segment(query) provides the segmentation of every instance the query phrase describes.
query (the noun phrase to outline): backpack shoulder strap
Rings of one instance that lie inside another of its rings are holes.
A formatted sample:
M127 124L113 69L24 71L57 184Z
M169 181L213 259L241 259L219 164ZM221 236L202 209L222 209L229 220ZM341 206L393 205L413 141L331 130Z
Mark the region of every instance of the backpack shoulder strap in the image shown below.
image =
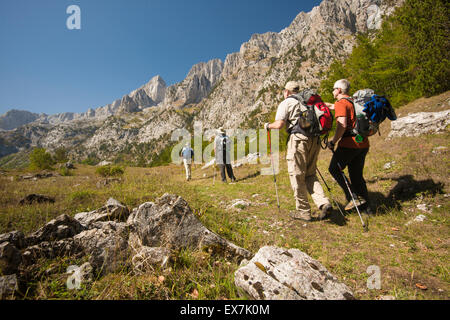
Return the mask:
M285 100L290 99L288 98L292 98L295 99L298 103L296 104L300 107L301 103L302 105L300 98L296 95L292 95L288 96ZM291 131L297 120L296 120L293 122L289 121L289 118L288 121L289 125L291 125L291 128L289 129L287 129L289 136L290 134L289 132ZM290 112L294 112L295 108L293 111ZM301 111L301 108L300 109Z
M356 119L356 110L354 102L352 98L342 97L344 98L339 99L338 101L345 99L345 100L349 101L352 105L355 116ZM348 129L347 128L346 133L344 133L344 138L345 136L345 134L351 131L356 127L356 120L353 126L353 128Z
M344 97L340 99L336 102L338 102L342 100L346 100L350 102L352 104L355 115L356 117L356 111L354 102L352 98L351 98Z
M337 101L337 102L341 100L346 100L352 103L353 106L354 104L354 102L352 98L348 97L344 97L340 99Z

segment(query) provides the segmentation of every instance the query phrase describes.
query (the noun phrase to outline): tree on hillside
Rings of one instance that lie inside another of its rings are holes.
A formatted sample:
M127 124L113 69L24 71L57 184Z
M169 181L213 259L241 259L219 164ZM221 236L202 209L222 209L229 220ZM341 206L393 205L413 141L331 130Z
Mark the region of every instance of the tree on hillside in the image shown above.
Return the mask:
M43 148L35 148L31 153L29 158L30 160L30 169L34 170L38 170L51 169L51 167L54 163L54 162L50 154Z
M60 148L55 149L54 154L54 160L58 163L63 163L68 161L67 155L67 151L66 148L62 147L58 147Z
M321 82L321 92L325 99L330 101L332 88L335 81L342 78L348 78L352 84L352 92L365 88L373 88L378 94L386 95L394 106L408 102L423 96L429 96L441 93L450 89L450 63L450 44L448 37L450 26L448 15L449 4L443 0L406 0L403 6L399 7L391 16L385 19L380 30L372 37L367 34L358 36L357 43L352 52L345 61L335 61L330 67L326 79Z

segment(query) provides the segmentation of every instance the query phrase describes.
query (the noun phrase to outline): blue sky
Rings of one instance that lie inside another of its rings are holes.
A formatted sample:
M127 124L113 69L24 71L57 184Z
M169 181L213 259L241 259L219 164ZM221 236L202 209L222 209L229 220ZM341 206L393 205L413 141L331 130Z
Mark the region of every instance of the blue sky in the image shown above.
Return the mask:
M300 11L309 12L320 0L171 0L38 0L0 0L0 115L13 108L40 113L81 112L108 104L146 83L155 75L161 75L168 85L182 81L192 66L196 63L218 58L224 61L227 54L239 51L241 44L249 40L253 33L278 32L288 26ZM65 24L70 15L65 12L69 5L78 5L81 10L81 30L69 30Z

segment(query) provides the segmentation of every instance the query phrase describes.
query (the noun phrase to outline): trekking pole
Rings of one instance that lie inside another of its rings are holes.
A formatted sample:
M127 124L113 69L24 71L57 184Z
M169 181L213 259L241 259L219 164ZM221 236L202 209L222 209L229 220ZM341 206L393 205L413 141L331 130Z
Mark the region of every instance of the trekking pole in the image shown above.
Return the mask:
M358 207L357 205L350 187L350 183L347 179L339 162L337 160L337 163L339 170L343 177L346 185L356 209L361 221L362 225L365 230L367 230L367 227L362 217ZM334 153L332 154L335 155L335 151L334 150L330 150Z
M271 160L272 169L273 173L275 187L277 200L277 204L279 212L281 212L280 209L280 205L278 193L277 189L276 178L274 167L274 164L271 149L271 139L270 130L267 130L268 135L269 151L270 156Z
M337 206L339 211L345 220L347 220L339 204L333 197L331 191L330 187L329 187L321 173L317 167L316 169L325 185L329 193L331 198L336 206Z

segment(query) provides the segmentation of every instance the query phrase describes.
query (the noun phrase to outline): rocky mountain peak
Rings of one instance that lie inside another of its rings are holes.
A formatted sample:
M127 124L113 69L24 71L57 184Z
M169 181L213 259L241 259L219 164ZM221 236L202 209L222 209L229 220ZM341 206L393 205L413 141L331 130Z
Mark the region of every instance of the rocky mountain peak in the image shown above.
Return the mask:
M4 114L0 116L0 129L7 130L11 130L19 126L24 125L33 121L39 118L39 114L33 113L28 111L13 109L8 111Z
M177 108L181 108L191 104L198 103L209 94L211 90L221 78L224 65L220 59L214 59L207 62L201 62L193 66L190 70L186 78L181 82L171 86L167 89L165 98L163 104L166 106Z
M186 78L193 78L195 75L199 78L204 77L211 83L216 83L220 79L223 68L223 62L219 59L214 59L207 62L201 62L193 66L190 70Z
M144 93L152 100L154 104L158 104L163 101L165 95L166 85L165 81L163 79L160 75L153 77L150 81L138 89L135 90L128 95L133 98L137 95L141 94L141 99L142 97L143 92Z

